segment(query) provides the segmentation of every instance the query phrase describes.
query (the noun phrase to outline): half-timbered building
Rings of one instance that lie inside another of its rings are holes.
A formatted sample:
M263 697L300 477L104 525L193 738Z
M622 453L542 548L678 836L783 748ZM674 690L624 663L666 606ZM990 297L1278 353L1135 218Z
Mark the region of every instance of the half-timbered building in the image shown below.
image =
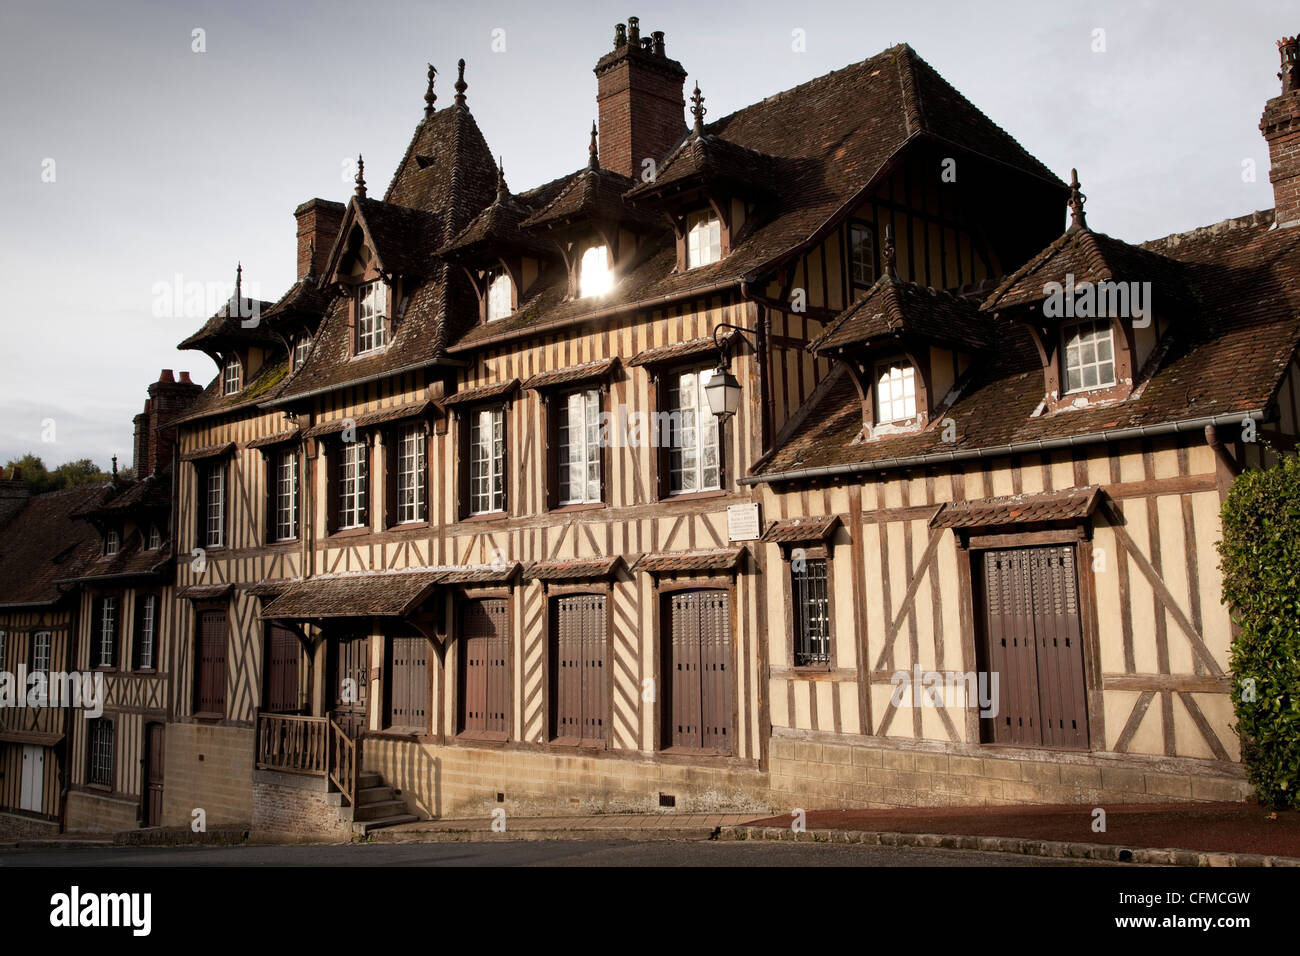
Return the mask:
M423 116L382 198L370 196L362 163L346 205L315 198L297 208L298 281L277 303L233 302L181 345L208 353L221 371L178 424L176 604L163 822L250 821L263 832L330 833L424 816L543 810L887 805L1235 797L1244 793L1227 692L1230 622L1217 593L1217 508L1236 470L1261 463L1260 437L1284 444L1296 435L1297 269L1294 42L1263 128L1274 155L1278 210L1137 247L1089 230L1077 179L1068 186L958 93L906 44L710 122L697 84L686 120L686 70L633 17L595 67L598 124L574 133L579 169L533 189L513 190L470 110L463 60L451 104L439 109L431 66ZM1111 306L1123 283L1122 309L1076 303L1081 289L1103 287Z

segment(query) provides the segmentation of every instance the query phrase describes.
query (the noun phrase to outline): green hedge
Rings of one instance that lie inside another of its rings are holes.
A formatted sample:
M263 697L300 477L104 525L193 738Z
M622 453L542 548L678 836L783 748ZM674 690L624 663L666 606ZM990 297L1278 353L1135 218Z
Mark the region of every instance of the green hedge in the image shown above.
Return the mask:
M1223 597L1241 631L1232 643L1233 701L1246 772L1262 803L1278 808L1300 807L1300 455L1288 454L1271 468L1246 470L1234 482L1222 509L1223 539L1218 545L1223 575Z

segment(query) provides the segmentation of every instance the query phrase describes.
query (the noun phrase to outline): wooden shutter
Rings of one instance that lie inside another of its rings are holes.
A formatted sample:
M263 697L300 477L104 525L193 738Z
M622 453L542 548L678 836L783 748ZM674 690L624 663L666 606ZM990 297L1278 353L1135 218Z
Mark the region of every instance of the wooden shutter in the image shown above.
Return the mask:
M508 733L509 681L508 659L509 639L505 599L482 599L465 602L462 613L462 629L463 639L461 674L461 731L504 735Z
M339 501L342 473L342 444L332 441L322 447L322 455L324 459L326 511L326 521L327 533L332 534L339 529Z
M729 612L729 593L715 590L699 592L701 693L701 745L706 749L731 752L731 646Z
M297 637L287 629L272 623L268 628L267 647L267 662L266 699L263 710L274 713L292 713L299 711L299 667L301 648Z
M102 631L103 597L92 600L92 612L90 624L89 658L87 662L87 667L92 670L98 667L101 659L102 645Z
M420 731L427 731L429 705L428 642L422 635L390 638L388 727Z
M383 431L383 460L385 465L383 525L390 528L398 524L398 473L401 451L401 428L394 427Z
M1042 743L1052 747L1083 748L1087 746L1087 712L1085 696L1074 546L1035 549L1031 564L1034 601L1042 733Z
M279 462L281 450L281 446L272 446L265 450L263 456L266 463L266 492L264 499L266 504L265 517L263 524L264 544L269 545L277 541L277 514L279 475Z
M560 463L559 428L560 417L568 412L561 406L562 396L559 392L543 393L543 406L545 419L546 439L548 452L545 457L545 489L547 510L559 507Z
M207 610L199 614L199 631L197 643L195 678L195 714L225 716L226 624L225 610Z
M606 738L607 678L605 667L605 650L607 639L605 595L584 594L556 598L553 603L552 704L552 737L585 741L600 741Z
M665 742L670 747L705 749L726 753L732 752L731 714L732 710L730 610L728 591L712 589L676 592L668 596L666 622L670 630L665 643L670 654L666 663L669 674L665 715L670 720Z

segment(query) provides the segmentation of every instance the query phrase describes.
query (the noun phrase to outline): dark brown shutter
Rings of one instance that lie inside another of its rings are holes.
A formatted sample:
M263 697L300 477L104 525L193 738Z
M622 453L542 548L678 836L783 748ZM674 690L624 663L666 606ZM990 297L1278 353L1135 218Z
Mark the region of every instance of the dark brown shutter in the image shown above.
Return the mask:
M496 734L508 733L509 682L508 661L509 632L507 624L506 603L505 599L483 599L464 602L462 613L462 628L463 640L461 674L461 727L463 731Z
M729 613L729 596L727 592L715 590L700 592L700 601L701 731L701 744L704 748L724 752L731 752L731 647Z
M457 420L455 428L458 449L457 472L457 516L462 519L467 517L471 514L470 491L470 427L469 416L473 414L473 409L456 410Z
M561 396L556 393L547 393L543 404L546 427L545 479L546 507L551 510L559 506L559 502L560 469L559 420L564 411L560 406Z
M654 456L655 466L654 485L658 499L667 499L671 491L671 465L669 444L662 439L658 413L672 412L668 402L668 383L662 370L655 370L652 392L653 408L647 426L653 432L649 439L655 452Z
M1087 724L1076 573L1074 564L1075 550L1072 546L1035 549L1032 565L1043 743L1052 747L1082 748L1087 746Z
M199 614L199 631L197 643L195 678L195 714L225 716L226 615L224 610L207 610Z
M88 670L98 668L102 653L101 625L103 610L103 598L95 598L92 602L92 618L90 624L89 658L87 662Z
M292 713L299 710L299 667L301 647L297 638L291 631L278 625L272 624L268 627L266 700L263 710L274 713Z
M423 636L391 637L389 674L390 678L388 727L425 732L428 726L429 694L428 665L428 642Z
M605 667L606 625L605 595L585 595L580 598L583 612L582 669L582 714L581 735L584 740L604 740L606 736L607 681Z
M553 602L552 701L552 736L556 738L593 741L604 740L606 735L607 684L605 666L606 627L605 596L585 594L556 598Z
M400 459L401 428L391 428L384 432L384 457L385 466L384 489L384 509L383 522L385 527L394 527L398 522L398 471Z
M282 449L273 445L265 454L267 480L266 485L266 506L264 526L264 543L269 545L277 540L277 518L279 462Z
M668 650L665 712L670 724L663 740L668 746L712 750L725 753L732 752L731 714L732 710L729 592L715 589L677 592L668 596L666 623L670 630L665 643Z
M333 535L339 528L339 501L342 473L341 443L331 442L322 446L325 475L325 494L327 506L327 532Z

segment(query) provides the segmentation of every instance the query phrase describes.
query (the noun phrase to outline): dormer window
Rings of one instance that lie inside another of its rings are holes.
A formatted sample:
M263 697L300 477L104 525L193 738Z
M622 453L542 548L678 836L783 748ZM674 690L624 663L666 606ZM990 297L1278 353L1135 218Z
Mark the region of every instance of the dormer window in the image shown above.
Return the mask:
M242 387L242 363L237 355L231 355L227 360L222 372L222 395L230 395L237 393Z
M161 547L161 532L157 524L151 524L148 530L146 548L149 550L156 550Z
M613 286L613 275L609 263L608 247L603 245L589 247L583 254L580 265L580 297L587 297L605 295Z
M513 306L512 300L513 296L512 282L508 274L503 270L495 270L492 275L488 288L487 309L487 320L492 321L506 318L511 314Z
M356 355L362 355L381 349L387 344L386 287L382 281L374 281L362 285L357 292L357 326Z
M114 529L106 532L104 539L103 555L108 556L112 556L117 554L120 548L120 536L118 531Z
M874 239L871 226L856 223L850 225L849 234L851 276L854 286L870 287L875 281Z
M304 334L299 336L295 339L292 357L292 370L296 371L304 365L310 348L311 342L310 337Z
M721 224L717 215L709 209L690 214L687 223L687 267L691 269L717 262L722 258Z
M914 420L917 416L915 371L911 363L903 358L877 363L875 374L875 407L877 424L887 424Z
M1113 333L1109 320L1081 322L1065 326L1062 330L1066 392L1083 391L1116 385Z

